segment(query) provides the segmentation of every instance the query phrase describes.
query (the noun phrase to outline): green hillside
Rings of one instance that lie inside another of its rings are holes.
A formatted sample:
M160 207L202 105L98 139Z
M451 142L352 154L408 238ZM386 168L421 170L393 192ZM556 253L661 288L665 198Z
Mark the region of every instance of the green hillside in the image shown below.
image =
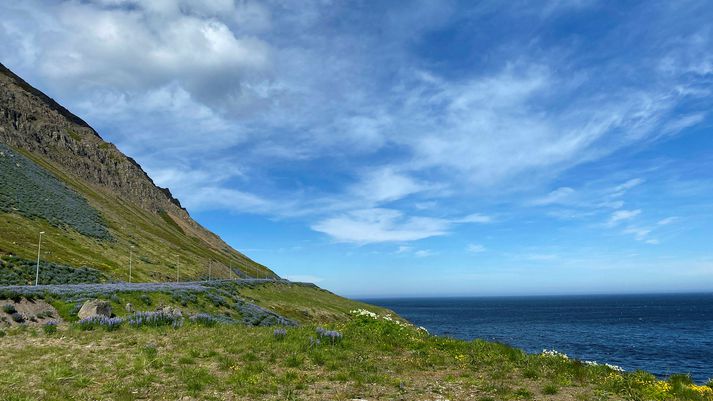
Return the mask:
M85 122L0 65L0 255L13 255L29 260L36 259L39 233L43 232L40 259L45 263L97 269L114 281L128 281L130 253L133 281L175 281L179 274L182 281L203 279L209 274L216 278L251 277L276 277L273 272L227 245L218 237L194 222L167 189L157 187L136 162L122 154L114 145L106 142Z

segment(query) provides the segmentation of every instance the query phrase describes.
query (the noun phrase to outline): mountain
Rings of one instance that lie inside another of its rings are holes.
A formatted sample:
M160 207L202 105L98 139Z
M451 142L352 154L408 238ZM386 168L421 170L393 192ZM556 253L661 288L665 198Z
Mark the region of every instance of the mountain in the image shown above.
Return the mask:
M125 155L112 144L107 142L86 122L0 64L0 255L13 255L26 259L36 259L39 232L43 231L41 261L75 267L85 266L99 270L114 281L128 280L130 252L132 256L132 279L136 281L171 281L180 273L181 280L201 279L209 273L214 277L277 277L273 272L227 245L223 240L194 221L168 189L157 186L136 161Z

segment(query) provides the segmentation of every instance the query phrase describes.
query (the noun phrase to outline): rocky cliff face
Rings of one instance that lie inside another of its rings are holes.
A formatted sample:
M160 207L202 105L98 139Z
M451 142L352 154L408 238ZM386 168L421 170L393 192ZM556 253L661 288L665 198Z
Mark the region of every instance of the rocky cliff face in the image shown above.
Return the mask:
M234 251L218 237L195 222L168 189L158 187L134 160L124 155L112 144L104 141L97 132L84 121L26 82L0 63L0 141L13 148L26 151L38 156L92 186L103 189L152 213L170 216L188 236L198 238L217 251Z
M150 178L133 159L126 157L112 144L106 142L84 121L42 93L32 87L0 63L0 140L14 147L28 150L60 165L75 175L93 184L99 185L128 198L146 209L157 212L161 210L169 211L184 219L189 218L176 199L171 196L170 191L156 186Z

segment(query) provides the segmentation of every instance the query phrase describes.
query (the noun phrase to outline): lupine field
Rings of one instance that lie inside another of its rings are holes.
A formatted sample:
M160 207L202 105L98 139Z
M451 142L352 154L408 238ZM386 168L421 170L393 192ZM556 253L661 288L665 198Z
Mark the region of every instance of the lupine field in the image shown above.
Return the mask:
M39 284L69 284L92 283L99 283L108 282L109 278L103 273L98 270L87 267L81 267L77 268L56 263L41 261L40 266L42 273L39 278ZM27 285L34 284L36 271L36 262L30 260L4 255L0 255L0 286L15 285Z
M0 143L0 207L0 211L15 212L30 218L41 218L58 227L67 226L84 235L107 240L111 237L98 212L88 204L85 199L49 173L19 153Z

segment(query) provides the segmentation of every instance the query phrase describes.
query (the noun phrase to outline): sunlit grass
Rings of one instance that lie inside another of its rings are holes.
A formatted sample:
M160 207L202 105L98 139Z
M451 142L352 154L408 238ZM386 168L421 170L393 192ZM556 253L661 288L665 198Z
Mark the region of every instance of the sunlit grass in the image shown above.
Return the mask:
M469 342L433 336L401 324L361 316L328 325L324 329L339 331L343 336L339 342L315 341L320 335L315 325L287 328L285 335L275 335L275 328L217 324L210 327L188 320L181 328L123 326L115 331L82 331L74 324L62 326L57 333L47 334L38 329L11 329L0 342L0 386L16 390L11 393L3 392L0 400L23 399L155 399L173 400L188 396L198 399L314 399L435 399L439 397L452 399L513 400L528 399L627 400L713 400L713 389L706 385L696 385L686 376L673 376L665 382L643 372L621 373L603 365L597 366L547 355L529 355L505 345L478 340Z

